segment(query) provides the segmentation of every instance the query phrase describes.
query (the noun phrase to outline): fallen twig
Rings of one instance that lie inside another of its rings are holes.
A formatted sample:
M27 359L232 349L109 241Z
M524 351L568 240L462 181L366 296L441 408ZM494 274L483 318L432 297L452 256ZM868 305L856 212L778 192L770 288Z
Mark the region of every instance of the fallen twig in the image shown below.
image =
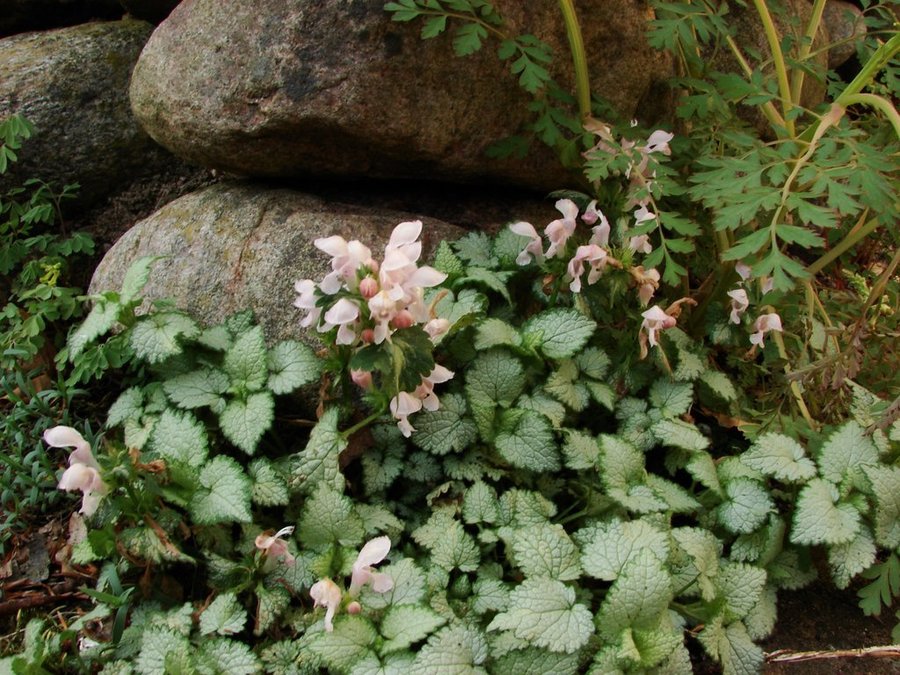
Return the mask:
M900 658L900 645L888 645L851 649L823 650L809 651L777 650L766 654L765 658L767 663L788 663L830 659L871 657L878 658Z

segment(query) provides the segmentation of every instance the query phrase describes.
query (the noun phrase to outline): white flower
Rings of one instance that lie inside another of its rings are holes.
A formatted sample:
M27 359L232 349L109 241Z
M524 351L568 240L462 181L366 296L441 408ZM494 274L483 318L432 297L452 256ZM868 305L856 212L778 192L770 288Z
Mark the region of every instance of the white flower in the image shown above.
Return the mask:
M755 320L754 327L755 332L750 336L750 342L755 345L764 346L764 342L763 338L765 334L770 331L782 332L782 322L780 316L776 313L763 314Z
M276 560L280 559L285 565L292 566L295 564L295 557L289 552L286 541L283 537L291 535L294 530L294 526L287 526L282 528L273 535L267 535L263 533L257 536L255 540L255 544L256 548L262 551L270 558Z
M668 314L657 305L654 306L642 313L643 320L641 328L647 332L650 346L657 346L656 332L676 326L676 319Z
M545 234L550 242L550 245L545 254L547 258L553 258L564 248L567 240L574 232L577 224L575 219L578 215L578 207L574 202L568 199L561 199L556 202L555 207L564 217L552 222L544 229Z
M574 294L581 291L581 277L583 273L585 261L590 264L590 271L588 277L588 285L595 283L602 274L607 262L607 252L597 244L590 244L579 246L574 257L570 261L567 267L567 274L571 278L570 289Z
M509 225L509 228L512 232L521 236L529 237L530 241L526 246L517 256L516 261L517 265L525 265L531 262L532 258L539 262L543 259L543 244L540 236L531 224L523 221L520 221Z
M108 493L108 487L101 478L98 464L92 454L90 446L78 431L69 426L56 426L45 431L43 437L45 442L52 447L75 447L69 457L69 466L63 473L58 484L58 488L67 491L81 490L83 495L80 513L89 516L96 512L101 498Z
M736 324L741 324L740 316L749 308L749 300L746 292L743 288L739 288L730 291L726 294L731 298L731 306L730 321Z
M374 570L373 566L383 561L390 551L391 543L389 537L383 536L371 540L364 545L352 567L351 583L349 589L350 596L354 598L365 584L371 583L374 591L382 594L392 589L394 584L393 580L388 574L380 573Z
M328 632L333 632L333 626L332 620L341 603L342 597L341 589L330 579L326 578L318 581L310 588L310 595L314 601L314 608L322 606L326 607L326 614L324 619L325 629Z

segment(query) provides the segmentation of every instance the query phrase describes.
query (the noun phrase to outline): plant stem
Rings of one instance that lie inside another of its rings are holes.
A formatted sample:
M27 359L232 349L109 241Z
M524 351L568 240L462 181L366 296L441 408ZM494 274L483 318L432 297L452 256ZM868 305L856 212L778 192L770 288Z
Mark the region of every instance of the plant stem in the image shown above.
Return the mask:
M769 122L775 132L777 137L782 137L786 126L785 120L778 111L771 101L761 104L760 109ZM726 36L726 41L734 57L735 57L748 79L752 77L753 70L746 58L734 40L731 36Z
M805 61L809 58L814 40L819 30L825 6L825 0L815 0L813 7L811 16L805 32L804 38L800 46L797 60L801 63ZM791 84L792 100L795 105L800 105L805 73L802 67L794 67L791 74Z
M385 407L380 407L379 409L361 421L340 433L341 436L346 440L361 429L367 426L382 416L385 411Z
M577 98L580 115L583 122L588 120L592 114L591 105L590 82L585 51L581 29L574 6L573 0L558 0L565 24L573 63Z
M865 104L882 112L888 119L894 128L896 134L900 139L900 114L892 104L888 100L881 96L868 93L860 93L842 97L843 105L848 106L856 103Z
M835 102L845 106L844 99L859 93L874 79L876 75L900 50L900 31L875 51L866 63L838 97Z
M861 311L857 324L861 325L865 318L866 313L884 293L888 282L894 273L900 263L900 249L897 249L887 268L881 274L869 293L869 295Z
M812 417L803 397L799 382L792 380L789 385L791 392L804 419L812 430L818 430L818 425ZM792 370L788 362L789 359L784 341L781 332L775 331L770 332L776 343L780 357L786 362L784 368L785 374L790 375Z
M785 59L782 51L778 32L767 6L765 0L753 0L764 29L771 52L778 82L779 90L782 101L782 111L789 137L795 137L795 126L790 114L793 107L790 85L788 79Z
M821 270L878 228L879 224L877 219L874 218L862 227L852 231L838 244L806 268L807 272L812 276L816 275Z

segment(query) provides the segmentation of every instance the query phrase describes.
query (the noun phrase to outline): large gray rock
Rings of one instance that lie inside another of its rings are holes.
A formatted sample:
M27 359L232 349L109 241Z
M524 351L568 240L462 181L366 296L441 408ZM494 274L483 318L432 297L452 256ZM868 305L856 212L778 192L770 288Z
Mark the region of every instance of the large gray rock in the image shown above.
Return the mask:
M44 30L73 25L93 20L121 19L123 9L117 0L1 0L0 5L0 38L27 31Z
M526 160L489 160L484 152L492 143L517 132L531 118L527 108L530 99L496 56L496 41L466 59L453 56L450 36L422 42L417 25L394 23L383 10L384 0L323 0L319 2L184 0L154 32L135 69L131 90L133 110L151 137L192 163L255 176L290 177L306 175L410 177L466 182L498 181L551 190L573 183L552 152L541 146ZM644 37L649 10L647 0L583 0L579 4L595 91L613 101L622 116L646 119L658 114L666 98L655 86L672 72L670 58L649 48ZM556 3L522 3L517 0L499 0L495 4L510 23L510 33L532 32L551 44L557 57L553 67L564 87L572 87L565 74L571 70L567 39Z
M313 239L336 234L348 239L358 238L370 247L378 258L395 225L420 216L388 209L341 204L287 189L272 189L242 182L220 183L173 201L126 233L108 252L96 270L90 287L92 292L120 289L125 272L132 262L145 255L167 255L155 265L143 296L149 299L170 298L204 324L214 324L235 311L253 308L269 340L300 336L300 311L291 306L296 296L292 285L301 278L321 279L328 270L328 257L313 247ZM425 224L422 240L430 251L443 239L455 239L465 232L460 228L432 218L421 218Z
M142 47L152 31L152 26L144 22L125 20L105 23L92 23L51 31L18 35L0 40L0 118L16 113L22 114L34 124L37 133L19 151L20 160L0 184L0 190L34 177L51 182L58 188L67 183L80 182L79 200L74 209L96 203L136 176L149 173L173 161L172 156L154 143L136 122L131 112L127 94L131 71Z

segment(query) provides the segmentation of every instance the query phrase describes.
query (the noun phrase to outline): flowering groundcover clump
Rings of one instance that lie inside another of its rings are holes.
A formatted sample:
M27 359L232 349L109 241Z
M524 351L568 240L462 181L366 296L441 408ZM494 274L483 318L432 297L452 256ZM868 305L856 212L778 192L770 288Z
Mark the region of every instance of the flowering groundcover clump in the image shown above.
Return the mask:
M900 254L891 251L873 280L851 271L852 303L817 275L892 220L900 118L889 99L900 38L882 31L877 2L866 11L876 36L859 50L869 61L851 84L829 79L829 103L814 111L801 108L799 94L811 63L810 40L780 41L767 2L754 3L773 57L757 67L742 52L718 3L655 3L650 39L679 58L679 116L691 135L596 119L578 45L574 5L560 2L575 57L578 117L558 106L569 100L549 76L549 48L532 35L514 36L491 4L473 1L403 0L385 5L397 21L425 20L423 36L434 37L453 26L455 51L469 55L492 35L533 102L536 135L584 168L585 185L553 196L559 217L542 227L518 220L494 235L478 232L438 246L430 265L422 265L421 221L398 223L382 253L334 235L312 242L331 259L324 278L295 281L298 326L318 338L317 348L291 340L269 345L248 311L207 328L160 300L144 315L136 311L154 259L137 260L119 291L101 294L58 358L75 386L124 365L126 386L109 409L102 431L49 424L44 436L48 448L75 448L60 464L58 489L82 493L60 560L66 567L96 572L92 609L58 630L37 618L26 626L24 651L0 662L17 673L49 668L75 672L333 673L691 673L693 647L730 674L760 671L765 657L758 645L775 627L779 591L803 588L821 575L843 589L861 577L860 606L868 614L881 614L900 593L900 421L865 358L868 340L890 335ZM711 72L703 56L714 43L728 48L745 70L742 75ZM769 130L757 135L734 112L736 102L756 106ZM298 389L318 391L317 405L298 417ZM817 1L805 35L816 35L822 3ZM852 110L863 104L885 118Z

